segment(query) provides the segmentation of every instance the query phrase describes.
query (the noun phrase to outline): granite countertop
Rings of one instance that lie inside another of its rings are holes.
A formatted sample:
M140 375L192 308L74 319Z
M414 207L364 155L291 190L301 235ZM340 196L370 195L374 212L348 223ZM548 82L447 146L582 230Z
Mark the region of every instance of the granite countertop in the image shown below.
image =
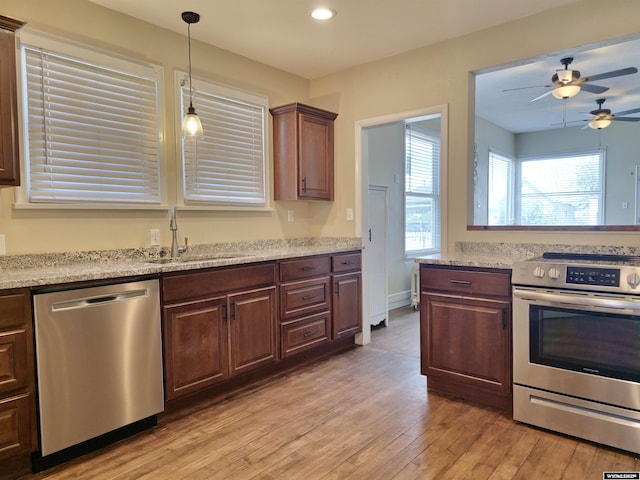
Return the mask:
M147 275L178 271L194 270L213 267L244 264L281 259L361 250L361 240L357 238L332 238L280 240L194 245L177 260L172 260L166 257L166 249L139 249L23 255L0 257L0 289L43 286L65 283Z
M444 255L426 256L416 258L416 262L425 264L504 269L511 269L514 262L533 259L541 256L546 252L577 253L593 253L613 255L638 255L640 251L637 247L597 246L558 244L534 244L512 243L466 242L457 242L453 253Z

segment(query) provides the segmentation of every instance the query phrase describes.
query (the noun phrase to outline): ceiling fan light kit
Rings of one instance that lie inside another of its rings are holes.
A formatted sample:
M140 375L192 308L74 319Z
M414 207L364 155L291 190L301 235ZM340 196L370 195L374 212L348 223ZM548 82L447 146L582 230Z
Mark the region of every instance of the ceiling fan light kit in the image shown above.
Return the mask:
M588 124L590 128L595 129L603 129L608 127L612 122L610 119L606 119L602 118L604 119L597 119L591 120Z
M581 89L579 85L563 85L552 90L551 94L558 99L565 99L573 97L579 93Z

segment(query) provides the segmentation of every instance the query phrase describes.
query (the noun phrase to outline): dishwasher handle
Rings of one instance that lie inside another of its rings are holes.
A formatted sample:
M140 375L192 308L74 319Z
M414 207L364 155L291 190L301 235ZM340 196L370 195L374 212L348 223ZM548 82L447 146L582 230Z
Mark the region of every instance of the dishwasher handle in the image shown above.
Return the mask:
M129 300L142 297L148 297L148 289L140 289L138 290L134 290L90 297L87 297L53 303L51 307L52 312L56 312L68 310L85 308Z

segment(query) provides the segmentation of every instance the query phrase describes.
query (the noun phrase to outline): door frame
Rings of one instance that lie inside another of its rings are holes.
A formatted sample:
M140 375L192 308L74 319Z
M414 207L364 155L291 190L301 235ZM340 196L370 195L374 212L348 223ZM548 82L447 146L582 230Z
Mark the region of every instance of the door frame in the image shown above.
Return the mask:
M360 233L361 238L366 238L369 212L368 197L369 173L369 156L364 143L367 133L366 128L391 123L432 115L439 114L441 123L441 147L440 151L441 159L440 193L441 199L441 223L440 228L441 254L445 254L447 249L447 217L448 207L447 203L448 193L448 104L443 104L434 106L359 120L355 122L355 210L362 213L356 216L355 231ZM368 281L367 260L362 262L363 285L362 316L362 332L356 336L356 344L365 345L371 342L370 325L369 327ZM368 251L364 247L363 256L367 255Z

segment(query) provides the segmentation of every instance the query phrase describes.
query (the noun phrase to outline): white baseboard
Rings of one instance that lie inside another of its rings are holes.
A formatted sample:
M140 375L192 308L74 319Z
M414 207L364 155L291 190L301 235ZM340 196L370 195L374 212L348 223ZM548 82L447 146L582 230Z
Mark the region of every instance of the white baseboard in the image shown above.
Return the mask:
M411 305L411 291L409 290L408 290L388 295L388 306L389 310L405 307Z

